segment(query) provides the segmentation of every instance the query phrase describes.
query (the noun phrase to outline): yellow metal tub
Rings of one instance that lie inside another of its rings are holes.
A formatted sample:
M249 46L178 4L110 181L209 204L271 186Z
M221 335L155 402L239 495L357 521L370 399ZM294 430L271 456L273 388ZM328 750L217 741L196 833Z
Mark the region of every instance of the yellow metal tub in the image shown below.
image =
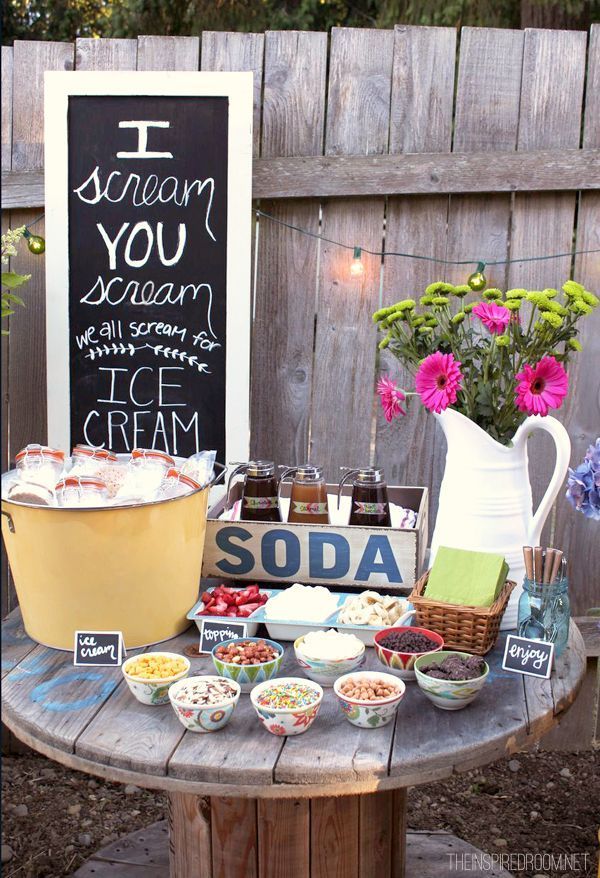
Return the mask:
M99 630L122 631L127 649L165 640L182 632L190 624L185 615L197 599L200 579L210 485L182 497L126 507L90 509L31 506L2 499L2 532L26 631L31 638L50 647L73 650L75 630Z

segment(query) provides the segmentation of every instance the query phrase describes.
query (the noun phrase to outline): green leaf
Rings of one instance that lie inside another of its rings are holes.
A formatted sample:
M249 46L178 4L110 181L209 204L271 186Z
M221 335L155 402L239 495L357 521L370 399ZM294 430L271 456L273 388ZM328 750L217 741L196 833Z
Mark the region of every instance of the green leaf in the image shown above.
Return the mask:
M2 278L2 285L10 289L13 289L18 287L30 280L31 275L20 275L13 272L3 272L1 276Z

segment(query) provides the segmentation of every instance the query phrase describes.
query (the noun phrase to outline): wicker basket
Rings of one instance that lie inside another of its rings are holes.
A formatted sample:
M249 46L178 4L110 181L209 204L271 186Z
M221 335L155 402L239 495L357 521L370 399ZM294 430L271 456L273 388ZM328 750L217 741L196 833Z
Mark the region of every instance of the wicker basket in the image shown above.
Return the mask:
M511 593L517 583L508 579L496 600L490 607L474 607L444 603L434 600L429 600L423 595L429 576L429 570L416 582L409 599L415 607L417 624L436 632L444 638L445 647L480 655L484 655L492 649L498 637L501 621Z

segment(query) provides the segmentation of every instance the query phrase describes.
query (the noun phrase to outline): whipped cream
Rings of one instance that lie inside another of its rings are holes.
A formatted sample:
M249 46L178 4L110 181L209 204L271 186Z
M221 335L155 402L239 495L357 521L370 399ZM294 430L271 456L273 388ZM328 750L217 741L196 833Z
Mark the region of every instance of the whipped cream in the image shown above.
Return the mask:
M327 631L308 632L305 636L300 648L301 652L309 658L317 660L330 660L334 661L353 658L359 655L364 649L364 645L355 635L340 633L331 628Z
M337 610L338 598L323 586L306 586L296 583L280 594L270 599L265 605L265 615L267 619L291 621L301 621L322 622Z

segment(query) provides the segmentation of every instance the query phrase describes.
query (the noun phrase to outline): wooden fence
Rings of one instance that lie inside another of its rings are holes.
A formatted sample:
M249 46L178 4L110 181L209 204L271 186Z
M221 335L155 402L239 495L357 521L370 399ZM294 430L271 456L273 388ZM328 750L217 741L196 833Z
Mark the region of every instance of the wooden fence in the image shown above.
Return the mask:
M393 30L336 29L332 32L205 33L200 37L140 37L136 40L79 40L74 44L24 41L2 49L2 117L3 227L31 223L43 210L43 72L47 70L252 70L255 76L254 195L261 209L285 221L339 240L376 250L400 250L444 258L532 256L600 246L600 25L587 32L398 27ZM445 451L444 439L422 407L413 403L403 422L387 425L374 401L374 381L380 368L406 379L392 358L379 356L371 314L379 305L420 290L433 279L464 282L468 270L397 258L362 257L366 269L360 281L349 277L349 253L265 220L256 235L252 379L252 453L287 464L309 458L325 465L328 477L336 478L340 464L359 465L374 459L385 468L390 482L431 486L433 520ZM29 306L15 316L2 346L2 470L27 441L44 441L46 429L44 263L26 252L15 267L33 274L25 295ZM570 399L560 414L572 438L574 464L600 432L600 310L585 323L582 352L572 368ZM560 497L546 535L569 553L576 612L598 602L600 555L599 525L580 516ZM486 271L491 286L558 287L571 274L592 290L600 290L600 258L595 254L577 257L491 267ZM531 466L534 495L540 497L554 458L549 444L539 439ZM2 611L12 603L5 590Z

